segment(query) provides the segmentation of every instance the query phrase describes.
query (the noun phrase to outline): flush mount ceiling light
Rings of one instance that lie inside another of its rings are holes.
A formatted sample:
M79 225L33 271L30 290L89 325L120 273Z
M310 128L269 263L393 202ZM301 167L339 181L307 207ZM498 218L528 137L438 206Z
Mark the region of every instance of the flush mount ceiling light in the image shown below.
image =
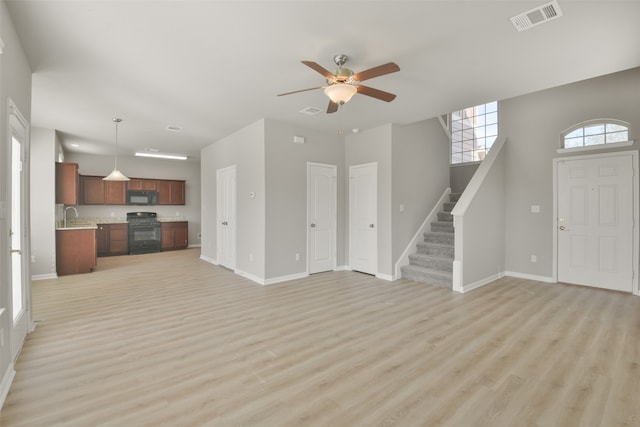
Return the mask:
M135 152L135 156L144 157L158 158L178 160L187 160L188 156L180 154L163 153L159 152L151 151L139 151Z
M108 181L129 181L130 179L123 174L123 173L119 171L117 167L118 145L118 124L123 120L120 118L113 118L112 121L116 123L115 151L114 170L107 176L102 179Z

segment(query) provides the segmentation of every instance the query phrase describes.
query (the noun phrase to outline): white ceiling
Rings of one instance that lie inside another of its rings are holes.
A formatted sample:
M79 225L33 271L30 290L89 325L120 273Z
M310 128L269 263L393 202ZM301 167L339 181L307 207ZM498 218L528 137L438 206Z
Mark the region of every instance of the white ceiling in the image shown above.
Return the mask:
M112 154L115 139L113 117L124 118L119 131L120 155L126 156L146 147L198 157L200 149L260 118L272 118L330 132L355 128L366 129L385 123L411 123L483 102L498 100L601 75L640 66L640 1L559 1L563 17L519 33L508 18L546 3L542 1L200 1L113 1L5 0L33 70L32 126L59 130L65 150L98 154ZM351 58L347 65L356 72L394 60L402 71L367 81L367 85L398 95L391 104L358 94L336 114L303 115L299 111L309 106L326 110L328 101L321 89L277 98L278 93L324 85L324 77L299 62L313 60L330 70L335 69L332 57L343 52ZM184 127L181 133L166 131L168 124Z

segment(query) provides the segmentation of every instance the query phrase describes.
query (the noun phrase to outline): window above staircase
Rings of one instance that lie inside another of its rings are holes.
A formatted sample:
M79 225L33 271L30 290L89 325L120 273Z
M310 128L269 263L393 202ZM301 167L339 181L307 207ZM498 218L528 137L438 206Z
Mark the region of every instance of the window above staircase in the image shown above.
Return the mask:
M449 119L449 129L451 137L451 148L450 163L453 165L458 164L478 162L482 161L496 139L498 134L498 108L497 101L479 105L452 112Z

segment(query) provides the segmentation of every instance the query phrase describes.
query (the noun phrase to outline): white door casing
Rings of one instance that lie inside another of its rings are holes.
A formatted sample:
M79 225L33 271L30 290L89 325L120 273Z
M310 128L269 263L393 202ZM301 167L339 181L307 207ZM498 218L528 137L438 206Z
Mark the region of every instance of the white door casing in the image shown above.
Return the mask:
M337 192L337 166L333 165L307 162L307 217L308 233L307 237L308 243L307 256L308 264L307 269L309 274L333 270L336 265L336 246Z
M26 267L25 259L29 252L27 248L29 237L27 233L28 211L25 194L25 187L26 171L24 167L29 134L29 124L11 100L9 100L8 111L8 118L9 162L10 178L8 184L8 192L10 199L8 210L9 214L9 239L10 263L11 303L10 301L12 323L10 344L12 361L16 358L19 354L27 334L32 327L30 316L30 281Z
M216 175L217 190L216 205L217 227L217 258L218 264L233 270L235 270L236 264L236 165L217 170Z
M567 159L558 159L554 163L556 171L556 211L557 281L628 292L637 291L634 265L637 264L637 242L635 227L637 220L637 200L634 196L634 166L637 162L637 155L626 153L609 153L604 155L586 156Z
M352 270L375 275L377 270L377 163L349 166L349 231L350 265Z

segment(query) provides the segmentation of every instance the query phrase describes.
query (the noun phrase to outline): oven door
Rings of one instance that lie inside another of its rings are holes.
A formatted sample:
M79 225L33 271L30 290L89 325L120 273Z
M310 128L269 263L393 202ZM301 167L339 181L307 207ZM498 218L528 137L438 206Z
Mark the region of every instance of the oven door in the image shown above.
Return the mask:
M159 252L161 248L161 228L160 223L156 223L152 224L137 225L131 224L129 226L129 250L130 254L137 254L144 253Z

